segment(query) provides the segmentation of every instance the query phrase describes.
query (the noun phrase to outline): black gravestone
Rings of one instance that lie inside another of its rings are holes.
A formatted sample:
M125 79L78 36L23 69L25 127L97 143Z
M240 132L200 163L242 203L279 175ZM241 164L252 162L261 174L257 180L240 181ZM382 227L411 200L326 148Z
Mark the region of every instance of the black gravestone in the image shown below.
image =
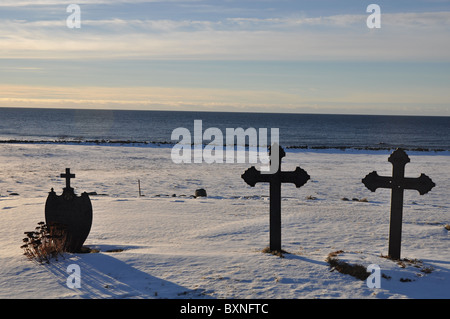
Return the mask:
M271 153L272 147L270 147L271 162L272 164L272 155L278 155L277 167L275 172L271 174L264 174L259 171L253 166L244 172L241 176L247 184L253 187L260 182L270 183L270 243L269 248L271 252L281 252L281 185L284 183L293 183L298 188L304 185L310 178L306 171L298 167L293 171L281 171L281 160L286 155L282 147L276 144L272 146L279 150L273 154Z
M422 174L417 178L409 178L404 176L405 172L405 165L411 160L403 149L396 149L387 160L393 164L393 173L391 177L387 176L379 176L376 170L369 174L362 180L363 184L374 193L379 188L384 188L391 189L391 211L389 237L389 250L388 255L391 259L400 260L401 244L402 223L404 190L417 190L422 195L428 193L436 184L426 175Z
M66 230L67 237L64 249L65 251L75 253L80 251L82 246L89 234L92 223L92 205L88 194L85 192L78 196L74 193L74 189L70 185L70 179L75 178L75 174L70 174L70 168L67 168L65 174L61 174L61 177L66 179L66 186L63 190L62 195L57 195L52 188L47 199L45 207L45 214L46 224L50 226L55 225L60 225Z

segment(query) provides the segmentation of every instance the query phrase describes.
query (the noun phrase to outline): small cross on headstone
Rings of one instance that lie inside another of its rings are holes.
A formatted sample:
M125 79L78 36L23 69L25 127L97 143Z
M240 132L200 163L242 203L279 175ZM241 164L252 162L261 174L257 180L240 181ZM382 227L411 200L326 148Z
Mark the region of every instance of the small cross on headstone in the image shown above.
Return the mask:
M66 180L66 188L67 190L71 189L70 183L70 179L73 178L75 178L75 174L71 174L70 172L70 168L66 168L66 173L64 174L63 172L60 176L61 178L65 178Z
M241 176L247 184L253 187L259 182L266 182L270 183L270 251L274 252L276 251L281 252L281 183L293 183L298 188L302 186L309 180L310 176L302 169L298 167L293 171L287 172L281 172L281 159L285 156L285 152L277 143L272 146L279 148L279 153L278 168L276 172L271 174L264 174L259 171L253 166L247 170Z
M362 181L367 188L373 192L375 192L377 188L387 188L392 189L391 196L391 211L389 237L389 249L388 256L392 259L396 260L400 259L402 223L403 197L405 188L419 191L420 195L423 195L430 191L435 185L429 177L423 174L422 174L417 178L410 178L404 177L405 169L405 165L411 161L408 156L402 149L398 149L392 153L388 160L393 166L393 172L392 177L387 177L379 176L376 171L374 171L366 176Z

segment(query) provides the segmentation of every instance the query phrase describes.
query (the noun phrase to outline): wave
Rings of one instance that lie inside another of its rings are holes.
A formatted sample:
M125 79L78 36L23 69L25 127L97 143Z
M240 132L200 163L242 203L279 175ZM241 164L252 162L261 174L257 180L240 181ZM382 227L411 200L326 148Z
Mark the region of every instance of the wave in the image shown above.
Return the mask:
M83 140L77 139L73 140L63 139L39 140L15 139L6 139L0 140L0 144L44 144L67 145L94 145L127 146L142 147L146 146L165 147L172 147L179 143L164 141L151 141L129 140L113 140L103 139ZM303 150L312 150L316 151L323 150L336 150L345 151L349 150L362 151L392 151L398 148L398 147L386 145L374 146L346 146L324 145L315 146L301 145L284 145L283 148L288 151ZM404 147L400 147L406 151L421 152L446 153L450 153L450 150L439 148L415 147ZM244 148L248 149L250 145L246 144ZM203 144L203 146L209 145L208 142L207 144ZM195 144L191 144L192 147Z

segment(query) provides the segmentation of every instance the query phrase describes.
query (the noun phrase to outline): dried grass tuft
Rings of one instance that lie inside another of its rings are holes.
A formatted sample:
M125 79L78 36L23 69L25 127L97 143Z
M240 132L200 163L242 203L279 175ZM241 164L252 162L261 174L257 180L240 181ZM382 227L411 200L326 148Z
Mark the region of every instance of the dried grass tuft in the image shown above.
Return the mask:
M65 247L67 236L66 228L60 224L56 224L47 225L43 222L39 222L34 231L28 231L23 233L27 235L23 240L24 244L20 247L24 250L24 254L28 259L37 261L40 263L44 262L49 263L52 258L57 260L59 256L64 257Z
M338 251L332 252L327 256L326 261L330 266L332 270L336 270L341 273L350 275L354 277L362 280L366 280L370 275L370 274L364 266L357 264L353 265L342 261L336 257L345 251L340 250Z

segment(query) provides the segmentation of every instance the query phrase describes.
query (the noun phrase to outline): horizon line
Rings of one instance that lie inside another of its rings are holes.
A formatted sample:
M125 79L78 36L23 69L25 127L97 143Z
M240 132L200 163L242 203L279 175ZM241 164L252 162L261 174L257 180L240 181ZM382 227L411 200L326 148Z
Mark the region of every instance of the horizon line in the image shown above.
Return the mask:
M359 116L382 116L405 117L450 117L450 115L429 115L407 114L376 114L354 113L325 113L303 112L281 112L259 111L238 111L198 110L175 110L153 109L137 109L95 108L80 108L66 107L68 108L60 107L30 107L14 106L12 107L0 106L0 109L19 109L42 110L66 110L89 111L127 111L150 112L180 112L203 113L229 113L260 114L270 114L313 115L336 115Z

